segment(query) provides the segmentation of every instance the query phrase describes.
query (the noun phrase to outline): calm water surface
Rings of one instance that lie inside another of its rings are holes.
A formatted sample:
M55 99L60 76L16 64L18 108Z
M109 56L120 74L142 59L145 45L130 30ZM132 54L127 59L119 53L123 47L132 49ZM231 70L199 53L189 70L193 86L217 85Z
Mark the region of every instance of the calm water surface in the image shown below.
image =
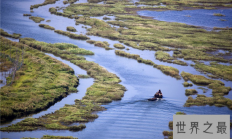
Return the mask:
M139 139L144 138L164 138L162 134L163 130L169 130L168 126L168 122L172 120L172 115L179 111L183 111L188 114L227 114L232 115L232 111L225 107L204 106L200 107L182 107L187 99L187 98L184 94L186 88L182 87L183 79L179 80L165 75L160 71L151 66L140 63L134 60L115 55L114 50L105 51L105 49L97 47L84 41L71 39L65 36L57 34L52 31L41 28L35 23L27 17L22 17L23 13L29 13L29 9L30 5L43 2L43 0L21 0L23 1L12 0L8 1L4 0L1 5L2 10L1 15L1 28L13 34L13 32L22 34L22 37L31 37L37 40L52 43L63 42L75 44L82 48L93 51L96 54L92 56L86 56L87 60L95 62L104 67L109 71L116 74L122 80L121 84L125 86L127 89L124 96L121 101L115 101L107 105L104 105L108 111L98 112L99 118L92 122L86 124L87 128L82 131L78 132L51 130L41 130L22 132L1 132L1 137L14 139L24 137L41 137L45 135L73 136L81 139L92 138L102 139L115 138L128 138L132 139L137 138ZM56 28L56 29L65 30L67 26L73 26L78 30L77 34L87 31L80 25L76 27L74 20L63 17L52 15L48 12L49 8L63 5L61 0L56 3L57 4L48 5L34 9L34 13L31 15L38 16L36 15L52 21L48 23L44 21L40 23L48 24ZM161 62L155 59L154 51L142 51L128 47L131 49L127 52L138 54L143 58L151 60L158 64L163 64L172 66L178 68L180 72L185 71L192 73L206 76L206 75L197 71L190 66L182 66ZM56 107L50 107L47 111L52 111L57 109L67 103L69 104L73 104L75 99L83 96L85 89L93 83L93 79L80 79L80 84L78 87L79 92L70 95L63 99L61 102L66 99L64 103L58 103L53 106L60 104ZM161 89L164 95L164 101L150 102L145 99L152 97L158 89ZM118 43L119 42L95 36L89 36L92 40L108 41L112 48L114 43ZM57 59L62 61L74 69L78 69L73 64L69 62L56 57ZM32 117L37 117L47 113L46 110L35 115ZM228 86L232 86L232 82L221 80ZM205 94L210 97L211 94L211 90L208 90ZM204 94L202 90L198 89L199 94ZM15 119L17 120L7 124L15 123L21 119ZM78 71L74 74L81 72L85 75L85 71ZM227 97L232 98L231 91ZM192 88L199 88L195 84ZM81 0L78 2L87 2ZM192 61L186 61L190 64ZM79 90L83 87L82 91ZM77 95L81 92L80 96Z
M199 9L197 10L193 10L173 11L146 11L148 10L142 11L138 11L137 13L142 16L148 16L158 20L170 22L178 22L196 26L200 26L209 28L218 27L223 27L221 28L228 27L232 27L232 9L211 10L209 10L203 9ZM212 15L215 13L220 13L224 15L226 16L216 16ZM227 21L222 21L219 19L224 19Z

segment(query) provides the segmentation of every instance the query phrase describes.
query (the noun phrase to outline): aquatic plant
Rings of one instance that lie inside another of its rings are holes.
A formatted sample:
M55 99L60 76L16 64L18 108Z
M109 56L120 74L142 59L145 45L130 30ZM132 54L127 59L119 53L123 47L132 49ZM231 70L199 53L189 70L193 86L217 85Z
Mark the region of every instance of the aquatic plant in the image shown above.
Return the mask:
M210 106L214 105L219 107L226 106L231 109L232 109L232 100L228 98L226 98L222 96L207 97L204 95L197 95L197 96L194 100L191 96L189 97L188 98L184 106L187 107L193 106L195 105L199 106L210 105Z
M67 32L68 31L76 32L77 31L74 27L70 26L68 26L67 28Z
M23 16L31 16L31 14L23 14Z
M168 53L162 51L158 51L155 53L156 59L157 59L161 61L173 60L174 58L169 55Z
M78 77L81 78L90 78L90 76L88 75L78 74Z
M0 29L0 35L7 37L9 37L17 39L21 37L21 34L13 33L12 35L6 32L2 29Z
M137 61L140 63L149 64L147 65L152 65L152 66L156 64L154 62L150 60L146 60L142 58L138 57L140 58L137 58Z
M195 89L186 89L185 92L186 97L187 96L192 95L194 95L198 93Z
M103 16L103 20L111 20L111 18L105 16L104 18Z
M188 64L187 63L180 60L173 60L172 63L184 66L188 66Z
M215 13L212 15L217 16L226 16L220 13Z
M115 45L114 43L114 47L120 49L124 49L126 47L118 43L116 43Z
M161 65L156 65L155 63L154 68L160 69L164 74L165 74L173 77L177 79L180 79L181 78L179 74L179 70L173 67L169 66Z
M45 24L39 24L39 26L46 29L55 30L55 28Z
M186 60L199 60L214 61L224 62L228 62L228 60L226 60L220 57L218 57L208 54L202 50L188 49L182 49L181 52L182 53L176 54L174 52L173 57L180 58L184 58Z
M163 135L166 136L173 136L173 131L163 131Z
M45 20L46 19L39 17L31 16L28 18L32 20L36 23L40 23L40 22Z
M80 34L80 35L72 33L66 31L58 30L53 31L56 32L56 33L64 35L74 39L86 40L90 38L85 35Z
M181 75L185 81L191 80L194 84L208 85L212 83L216 83L215 82L221 85L224 85L224 83L218 80L215 80L209 79L201 75L193 75L193 74L182 71L181 74Z
M135 54L131 54L121 50L115 50L115 54L118 55L123 56L129 58L135 59L138 60L136 59L140 57L140 56Z
M37 8L41 6L47 5L48 4L52 4L56 2L57 1L59 0L45 0L43 3L39 4L31 5L30 7L31 11L33 8Z
M184 87L192 86L192 83L185 82L183 83Z
M228 65L225 65L219 64L215 62L211 62L210 65L206 65L202 63L196 63L194 66L194 68L198 69L205 72L208 72L214 75L213 77L216 78L223 78L223 79L232 81L232 66L230 65L226 66Z

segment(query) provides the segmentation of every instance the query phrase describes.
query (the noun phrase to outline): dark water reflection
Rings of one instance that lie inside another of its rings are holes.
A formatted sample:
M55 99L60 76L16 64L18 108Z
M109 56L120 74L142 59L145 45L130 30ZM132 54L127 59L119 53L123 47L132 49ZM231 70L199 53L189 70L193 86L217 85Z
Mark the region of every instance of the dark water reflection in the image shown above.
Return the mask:
M7 1L2 1L1 7L3 5L2 12L1 23L4 30L11 32L21 33L23 37L31 37L37 40L52 43L63 42L75 44L82 48L93 51L96 54L92 56L86 56L87 60L95 62L104 67L109 71L118 75L122 81L121 84L125 86L127 89L124 96L121 101L115 101L107 105L104 105L108 110L98 113L99 117L95 121L86 124L87 128L80 132L43 130L20 132L1 132L1 137L15 138L28 137L41 137L46 134L64 136L73 136L81 139L90 138L108 139L109 138L163 138L162 131L164 130L168 130L168 122L172 120L172 115L178 111L183 111L188 114L227 114L232 115L232 111L225 107L220 108L212 106L192 107L187 108L183 106L187 98L184 94L186 88L182 87L183 79L177 80L169 76L164 75L161 71L156 69L151 66L139 63L135 60L122 57L115 55L114 50L107 51L102 48L96 47L83 41L71 39L65 36L57 34L52 31L40 28L37 23L36 23L21 15L29 11L30 4L40 3L44 0L36 1L23 0L19 2L15 0ZM49 7L55 7L58 5L62 5L62 1L59 1L55 4L44 6L34 10L33 15L37 15L46 19L44 20L52 20L48 24L55 27L57 29L66 30L66 26L75 26L78 31L81 30L81 26L76 26L74 20L63 17L52 15L48 13ZM157 64L163 64L175 67L182 71L186 71L193 74L206 75L197 71L190 66L182 66L161 62L155 59L154 55L155 51L142 51L128 47L131 49L127 52L138 54L143 58L152 60ZM152 97L158 89L161 89L164 94L164 101L152 102L146 101L146 99ZM113 49L113 44L119 42L94 36L89 36L92 40L108 41ZM78 89L80 94L80 88L87 88L86 84L91 85L92 81L90 78L90 81L81 79ZM75 94L69 95L66 102L71 104L74 103L74 98L79 98ZM222 81L228 86L232 86L232 82ZM69 62L64 62L76 70L74 66ZM205 95L210 96L211 92L210 89ZM198 89L199 94L203 94L203 91ZM36 117L46 113L40 112ZM195 84L192 88L199 88ZM231 91L228 97L232 98ZM61 103L59 107L61 107L65 104ZM55 106L50 109L56 110ZM57 59L62 61L62 59L58 58ZM40 23L46 23L45 21ZM82 0L78 2L83 2ZM186 62L191 63L191 61Z

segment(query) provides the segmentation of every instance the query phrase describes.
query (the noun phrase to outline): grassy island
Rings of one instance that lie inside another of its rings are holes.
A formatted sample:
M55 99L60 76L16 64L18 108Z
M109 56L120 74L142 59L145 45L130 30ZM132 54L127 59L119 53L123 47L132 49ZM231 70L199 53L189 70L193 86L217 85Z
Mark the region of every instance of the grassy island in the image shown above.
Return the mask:
M74 27L70 26L68 26L67 29L67 31L76 32L77 31Z
M32 20L36 23L40 23L40 22L45 20L46 19L39 17L31 16L28 18Z
M114 47L120 49L124 49L126 47L118 43L116 43L115 45L114 43Z
M55 30L55 28L45 24L39 24L39 26L46 29Z
M67 95L70 88L77 86L79 81L75 75L73 70L68 66L57 60L52 58L37 50L26 45L8 40L2 37L1 38L1 48L2 53L9 55L10 54L10 48L16 50L20 53L22 53L22 47L24 47L24 55L23 59L24 63L22 67L16 72L15 79L11 85L2 87L0 91L1 107L1 123L11 119L43 110L47 108L53 104ZM11 56L13 59L16 58L16 51L11 52ZM7 79L7 83L11 82L11 74Z
M87 40L86 42L91 44L95 44L93 45L100 47L105 48L105 50L109 50L113 49L109 47L109 43L105 41L101 42L101 41Z

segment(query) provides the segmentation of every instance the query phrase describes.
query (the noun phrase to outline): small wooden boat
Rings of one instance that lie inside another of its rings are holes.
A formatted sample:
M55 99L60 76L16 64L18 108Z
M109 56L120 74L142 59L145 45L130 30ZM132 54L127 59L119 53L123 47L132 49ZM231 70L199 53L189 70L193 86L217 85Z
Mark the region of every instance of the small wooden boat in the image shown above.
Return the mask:
M163 96L158 96L148 99L148 101L155 101L159 99L163 98Z
M156 98L152 98L148 99L148 101L156 101L158 99Z

